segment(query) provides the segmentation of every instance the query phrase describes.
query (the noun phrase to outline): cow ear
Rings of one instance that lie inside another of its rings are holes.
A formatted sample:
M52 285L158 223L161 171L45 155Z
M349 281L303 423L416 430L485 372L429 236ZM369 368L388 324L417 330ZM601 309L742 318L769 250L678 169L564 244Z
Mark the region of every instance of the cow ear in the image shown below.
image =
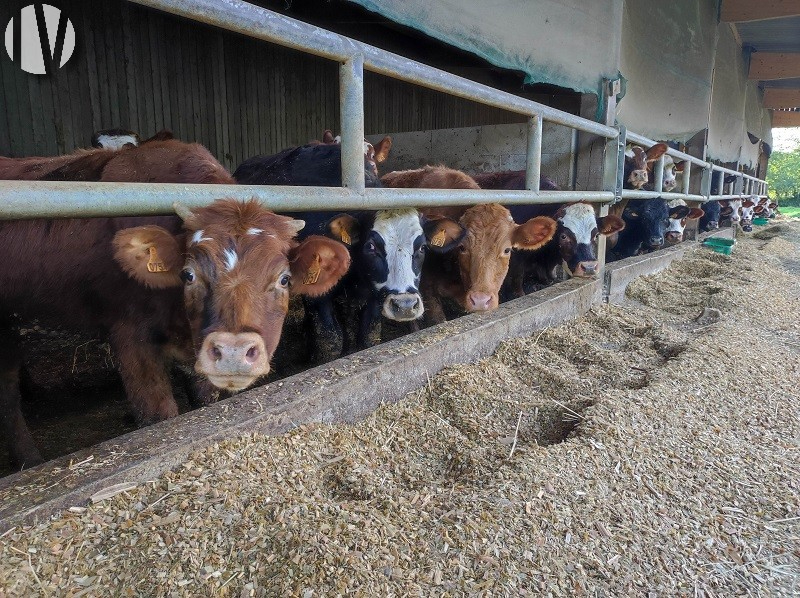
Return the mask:
M182 250L179 240L183 235L177 237L160 227L151 225L125 229L118 231L113 238L114 258L128 276L149 288L158 289L181 286L180 273L184 262Z
M675 206L670 210L669 217L671 219L682 219L687 217L692 210L687 206Z
M721 206L721 207L725 208L729 207L729 203L728 200L718 200L718 202Z
M702 209L698 208L691 208L690 212L687 217L688 219L693 220L702 218L705 214L705 213Z
M674 162L675 170L680 173L684 172L685 166L686 161L682 161L680 162Z
M529 220L525 223L516 227L512 235L512 244L514 248L525 250L534 250L541 247L553 238L558 226L557 222L552 218L541 216L537 216Z
M625 221L614 215L608 215L603 217L597 218L597 223L598 233L604 235L608 235L622 231L625 227Z
M561 206L557 211L554 216L554 218L558 220L558 219L563 218L566 214L566 206Z
M382 163L387 159L392 146L392 140L390 136L385 136L378 144L374 145L375 153L374 159L376 163Z
M653 146L647 150L646 154L647 162L652 162L656 160L668 151L668 146L664 143L658 143Z
M323 132L322 139L322 143L325 144L330 144L334 143L334 136L331 130L327 129Z
M762 205L761 205L754 207L754 213L759 214L763 213L766 208Z
M426 218L422 217L421 223L427 242L428 248L437 253L445 253L451 250L461 242L466 233L466 229L462 227L459 223L449 218L444 217Z
M350 256L348 248L340 242L318 235L311 235L289 252L290 269L292 274L291 293L300 295L319 296L329 292L347 272L350 266Z
M751 207L755 205L754 202L750 201L751 200L747 200L742 203L742 207L747 208Z
M358 220L350 214L339 214L327 223L328 235L348 246L358 243L360 236L360 226Z

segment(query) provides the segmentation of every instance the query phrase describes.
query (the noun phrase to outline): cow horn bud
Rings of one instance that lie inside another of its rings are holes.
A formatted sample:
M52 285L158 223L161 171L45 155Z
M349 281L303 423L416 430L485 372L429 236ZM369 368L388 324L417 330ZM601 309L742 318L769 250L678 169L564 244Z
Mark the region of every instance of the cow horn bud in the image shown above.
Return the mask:
M186 206L180 203L176 202L172 204L176 213L184 222L192 218L193 214L191 210Z

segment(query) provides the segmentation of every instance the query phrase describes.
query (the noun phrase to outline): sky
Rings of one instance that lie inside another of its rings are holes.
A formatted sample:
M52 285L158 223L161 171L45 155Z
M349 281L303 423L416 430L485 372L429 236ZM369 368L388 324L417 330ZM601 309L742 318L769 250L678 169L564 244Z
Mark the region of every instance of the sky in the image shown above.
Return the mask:
M787 128L772 128L773 144L773 149L775 150L784 152L793 150L800 145L800 127L791 127Z

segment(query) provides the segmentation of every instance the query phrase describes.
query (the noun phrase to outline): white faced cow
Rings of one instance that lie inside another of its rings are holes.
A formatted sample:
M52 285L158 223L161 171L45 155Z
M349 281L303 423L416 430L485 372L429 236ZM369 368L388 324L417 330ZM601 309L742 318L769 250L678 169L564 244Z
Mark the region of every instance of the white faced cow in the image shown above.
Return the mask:
M682 241L688 220L695 220L704 217L704 210L697 208L689 208L684 200L680 199L668 201L667 205L669 212L669 222L665 232L665 240L668 245L676 244Z

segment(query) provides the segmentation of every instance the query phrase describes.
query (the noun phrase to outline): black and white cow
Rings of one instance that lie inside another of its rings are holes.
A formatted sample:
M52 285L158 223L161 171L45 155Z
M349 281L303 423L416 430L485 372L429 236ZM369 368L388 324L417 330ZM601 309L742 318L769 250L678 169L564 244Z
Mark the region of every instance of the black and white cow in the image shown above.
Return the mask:
M741 210L744 199L739 197L738 199L728 200L719 200L721 207L721 220L725 220L730 222L730 225L735 227L741 220Z
M504 286L503 293L504 297L519 297L525 294L524 288L526 280L538 284L550 285L556 280L557 267L564 262L571 277L590 278L596 275L598 267L596 245L598 235L610 235L622 231L625 225L622 219L614 215L596 217L594 208L585 202L558 206L511 206L510 211L515 220L524 221L534 216L549 215L557 221L556 235L541 248L531 251L516 251L512 252L509 270Z
M417 320L425 311L419 288L423 262L427 250L442 253L449 251L461 241L465 232L458 223L448 218L424 219L415 208L339 214L331 217L329 213L305 213L298 216L306 220L306 234L322 234L340 241L350 248L352 266L346 276L327 296L305 300L306 325L311 336L311 359L318 362L328 361L341 355L373 345L380 340L381 317L400 322Z

